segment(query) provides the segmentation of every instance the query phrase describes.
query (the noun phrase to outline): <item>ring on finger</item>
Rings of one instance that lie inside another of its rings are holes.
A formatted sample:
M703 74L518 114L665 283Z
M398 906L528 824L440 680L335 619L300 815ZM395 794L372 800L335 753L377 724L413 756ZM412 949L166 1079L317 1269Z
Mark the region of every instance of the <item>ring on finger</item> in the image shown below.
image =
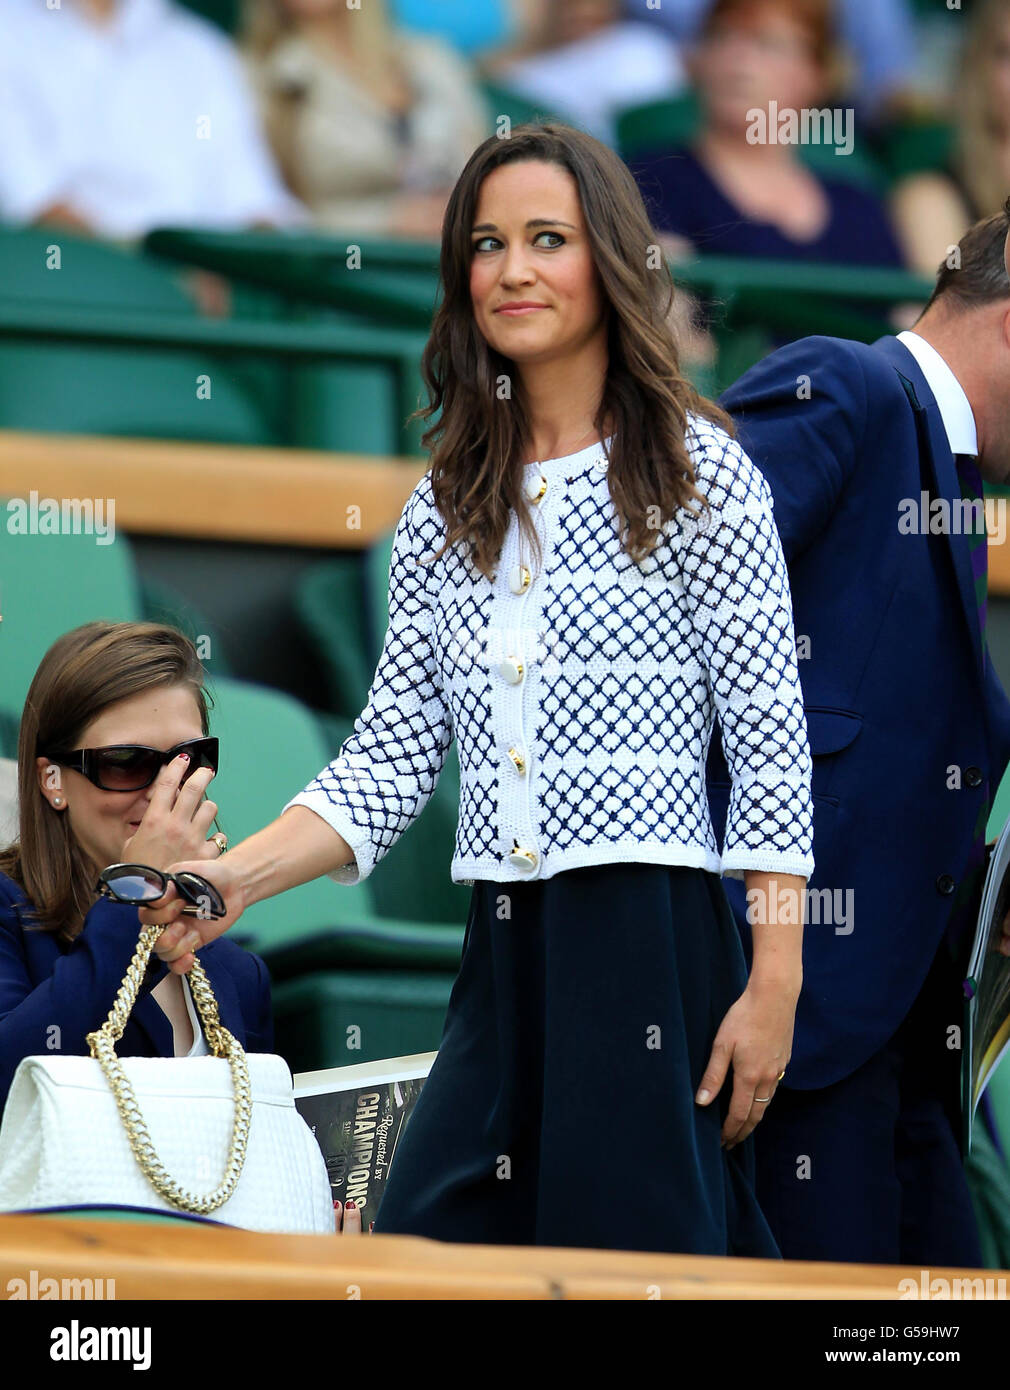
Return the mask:
M228 846L228 836L223 832L218 832L210 837L211 842L215 843L222 855L226 850Z

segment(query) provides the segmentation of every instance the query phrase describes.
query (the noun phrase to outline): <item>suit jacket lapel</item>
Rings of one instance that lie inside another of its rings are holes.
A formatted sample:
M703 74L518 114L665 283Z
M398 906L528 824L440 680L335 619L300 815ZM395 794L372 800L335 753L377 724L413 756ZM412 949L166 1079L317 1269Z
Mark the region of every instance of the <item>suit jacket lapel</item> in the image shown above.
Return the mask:
M872 346L888 359L900 377L914 415L920 455L930 467L933 494L952 503L961 499L961 489L954 458L937 403L914 357L900 341L890 335L875 342ZM952 560L961 606L968 626L976 668L981 679L984 675L984 661L978 611L971 569L970 548L964 536L955 533L952 525L946 528L946 540Z

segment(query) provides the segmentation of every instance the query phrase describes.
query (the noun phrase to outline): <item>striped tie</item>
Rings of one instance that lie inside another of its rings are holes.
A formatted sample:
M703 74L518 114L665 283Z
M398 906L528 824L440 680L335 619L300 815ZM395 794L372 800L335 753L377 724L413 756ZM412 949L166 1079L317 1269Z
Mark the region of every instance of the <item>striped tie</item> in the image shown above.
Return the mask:
M945 940L954 959L965 965L976 922L986 865L986 828L990 810L990 786L987 778L983 783L970 852L952 904ZM987 589L987 535L985 527L983 482L974 455L959 454L955 457L962 498L968 505L962 510L966 520L972 578L984 660L988 659L986 645Z

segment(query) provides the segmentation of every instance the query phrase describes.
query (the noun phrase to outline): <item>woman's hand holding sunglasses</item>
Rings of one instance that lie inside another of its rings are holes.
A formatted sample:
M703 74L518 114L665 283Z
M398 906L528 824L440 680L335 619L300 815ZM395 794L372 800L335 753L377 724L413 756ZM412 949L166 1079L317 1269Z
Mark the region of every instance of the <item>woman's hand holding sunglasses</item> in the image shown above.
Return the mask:
M246 905L243 886L243 877L237 860L232 860L226 855L212 862L200 859L172 863L168 868L172 874L190 872L198 875L218 891L227 909L225 916L218 917L182 915L187 904L171 881L164 896L148 906L137 909L142 925L169 923L155 944L154 951L177 974L187 973L194 962L193 952L227 930L240 916Z
M179 786L188 765L182 754L162 767L152 786L151 798L140 825L133 835L124 842L122 862L137 862L166 870L174 860L216 859L220 852L214 841L208 841L207 836L218 810L216 802L203 799L207 786L215 773L210 767L199 768Z

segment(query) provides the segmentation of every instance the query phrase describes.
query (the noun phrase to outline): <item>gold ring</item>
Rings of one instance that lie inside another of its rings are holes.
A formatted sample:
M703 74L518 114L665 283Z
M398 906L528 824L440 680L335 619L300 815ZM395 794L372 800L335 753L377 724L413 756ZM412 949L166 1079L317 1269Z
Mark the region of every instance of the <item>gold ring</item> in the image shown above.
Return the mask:
M785 1070L779 1073L777 1080L779 1082L784 1078L785 1074Z
M219 852L223 854L226 850L228 845L228 840L227 835L222 832L218 832L209 838L217 845Z

